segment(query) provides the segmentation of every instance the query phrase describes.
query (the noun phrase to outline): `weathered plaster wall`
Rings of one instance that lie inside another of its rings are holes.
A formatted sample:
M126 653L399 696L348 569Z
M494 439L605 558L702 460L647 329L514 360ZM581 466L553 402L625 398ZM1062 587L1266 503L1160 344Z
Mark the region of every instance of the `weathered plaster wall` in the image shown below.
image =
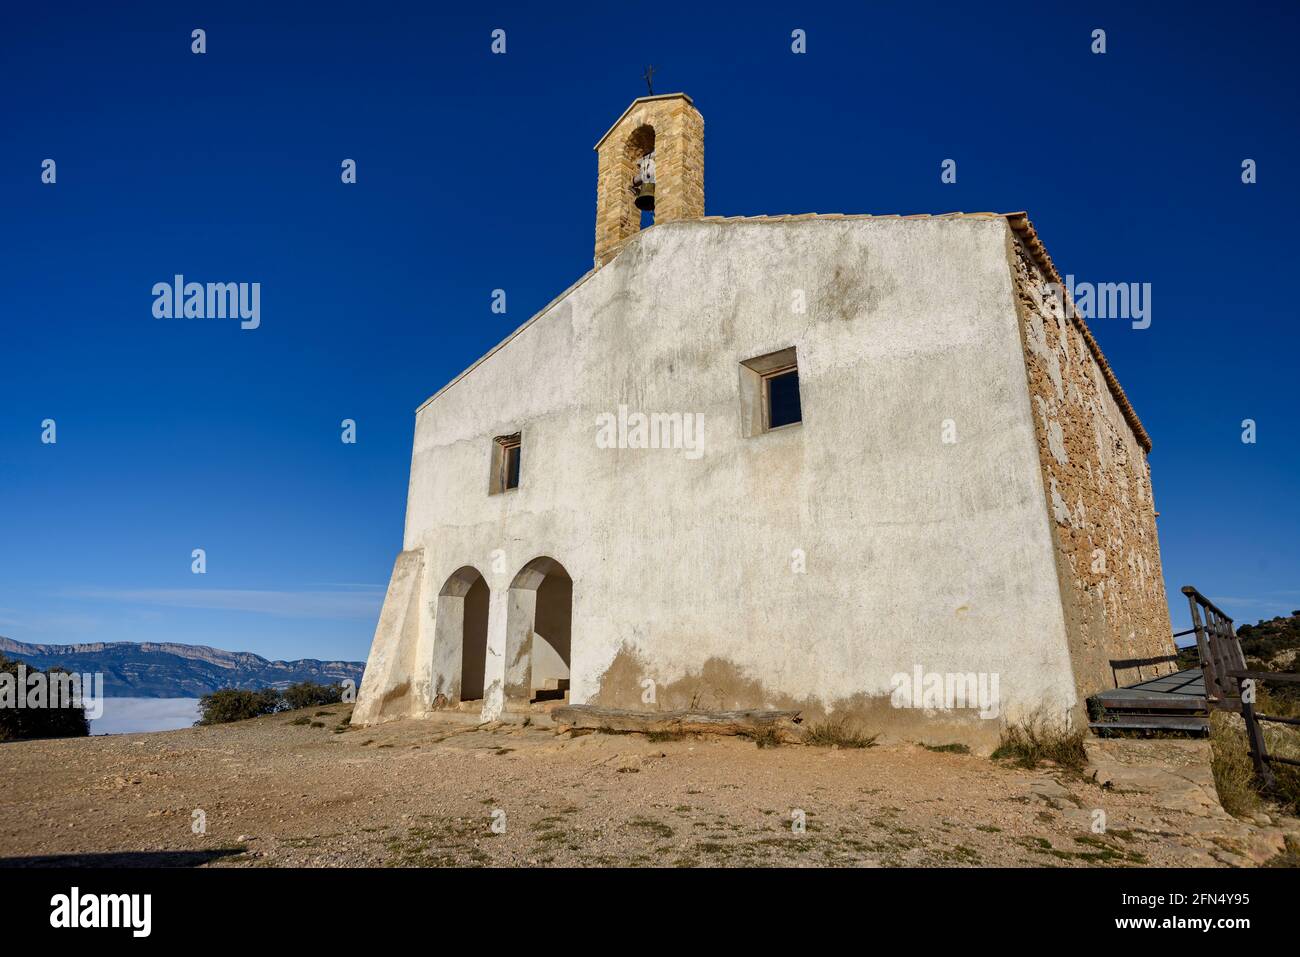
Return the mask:
M1010 272L1006 261L1007 222L999 219L680 222L650 228L418 411L404 547L425 553L420 634L431 637L438 593L455 569L472 564L490 585L487 717L502 709L509 583L538 554L559 560L573 580L571 700L638 708L799 706L809 715L857 713L874 726L924 738L990 739L998 722L890 708L891 676L921 666L928 672L997 673L1005 717L1040 707L1064 715L1076 702ZM740 428L740 362L792 346L797 348L804 423L745 439ZM633 411L704 414L704 455L693 459L680 450L598 448L596 415L616 412L621 403ZM521 487L488 496L491 438L518 431L523 435ZM412 711L428 706L432 648L415 652ZM366 681L375 696L403 676ZM646 678L656 682L657 701L643 705ZM793 570L797 550L805 556L806 572ZM376 646L398 638L377 632Z
M1174 654L1160 560L1149 463L1143 447L1106 383L1100 367L1076 322L1067 319L1061 298L1045 288L1050 281L1019 237L1013 235L1007 244L1014 274L1034 422L1079 699L1098 691L1173 671L1173 663L1137 665L1132 662Z
M419 548L402 551L396 559L363 676L352 718L358 725L424 710L428 697L428 688L416 689L414 683L425 669L420 668L418 657L423 649L419 634L423 621L420 605L421 590L424 577L424 552Z

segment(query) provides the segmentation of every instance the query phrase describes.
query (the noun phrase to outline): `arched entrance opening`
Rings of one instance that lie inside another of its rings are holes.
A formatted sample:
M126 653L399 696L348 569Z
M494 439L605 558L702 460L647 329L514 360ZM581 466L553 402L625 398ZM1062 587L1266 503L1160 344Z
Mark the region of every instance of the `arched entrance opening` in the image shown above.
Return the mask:
M433 675L433 708L452 707L464 702L481 700L484 695L488 624L489 589L482 575L473 566L463 566L449 577L439 593L435 623Z
M564 567L552 558L543 556L533 559L521 569L510 586L507 616L505 696L507 707L525 708L530 702L563 698L569 689L572 633L572 580Z

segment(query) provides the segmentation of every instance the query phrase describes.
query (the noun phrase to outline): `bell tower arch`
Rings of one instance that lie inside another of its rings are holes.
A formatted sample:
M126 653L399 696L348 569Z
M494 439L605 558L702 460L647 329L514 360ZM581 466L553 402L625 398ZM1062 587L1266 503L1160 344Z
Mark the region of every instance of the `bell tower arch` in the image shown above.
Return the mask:
M596 145L598 164L598 185L595 246L595 266L605 265L640 228L642 211L652 211L655 223L700 218L704 216L703 164L703 118L686 94L675 93L642 97L635 100Z

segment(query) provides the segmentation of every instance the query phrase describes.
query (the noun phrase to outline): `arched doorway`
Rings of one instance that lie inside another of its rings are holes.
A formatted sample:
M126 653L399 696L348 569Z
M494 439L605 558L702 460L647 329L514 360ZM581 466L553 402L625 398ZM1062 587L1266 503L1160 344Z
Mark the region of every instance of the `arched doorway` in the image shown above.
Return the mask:
M463 566L450 576L440 591L436 610L432 686L434 708L453 707L461 703L482 699L484 695L488 621L489 589L482 575L473 566Z
M572 580L564 567L556 560L544 556L533 559L521 569L510 586L507 617L505 694L507 707L525 708L531 701L562 698L569 688L572 632Z

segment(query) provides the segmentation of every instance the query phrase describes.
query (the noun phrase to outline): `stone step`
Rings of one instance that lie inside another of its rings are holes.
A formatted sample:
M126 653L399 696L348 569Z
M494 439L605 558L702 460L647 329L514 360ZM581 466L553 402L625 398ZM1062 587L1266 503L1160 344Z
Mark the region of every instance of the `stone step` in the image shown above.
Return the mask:
M551 715L550 710L533 710L521 711L507 710L502 712L497 719L500 723L514 725L527 725L531 727L552 728L557 726Z
M1096 734L1109 730L1165 730L1174 731L1209 732L1209 718L1190 715L1106 714L1101 721L1090 722L1089 726Z
M554 698L530 702L529 707L530 712L535 713L548 713L558 707L567 706L569 699L569 694L566 690L562 695L558 695Z

